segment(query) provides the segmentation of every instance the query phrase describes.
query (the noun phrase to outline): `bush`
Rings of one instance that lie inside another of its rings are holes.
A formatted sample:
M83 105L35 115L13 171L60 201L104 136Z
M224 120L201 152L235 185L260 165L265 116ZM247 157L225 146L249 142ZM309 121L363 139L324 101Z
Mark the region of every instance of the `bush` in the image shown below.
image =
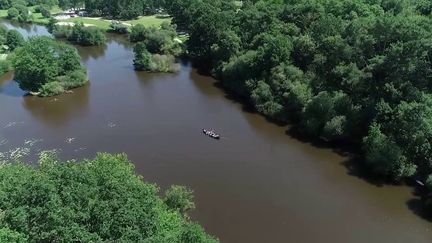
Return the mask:
M68 26L59 26L55 25L52 29L52 34L53 34L55 38L67 38L71 35L72 31L72 27ZM50 28L49 29L50 31Z
M88 82L88 78L85 70L83 69L79 69L81 70L76 70L72 72L67 74L63 85L65 88L66 89L70 89L82 86Z
M182 186L172 186L166 191L164 201L167 206L171 209L179 212L183 215L186 215L186 212L195 208L195 204L193 202L193 194L192 190Z
M10 69L10 65L9 61L5 60L0 60L0 75L2 75L9 71Z
M29 22L30 20L29 10L26 6L22 5L15 5L15 8L18 10L19 14L17 17L17 20L22 23Z
M56 81L52 82L49 82L43 85L39 90L39 95L43 97L59 95L65 92L65 90L61 83Z
M125 34L129 32L127 26L118 21L112 21L110 25L110 30L108 31L121 34Z
M16 30L9 30L6 36L6 43L5 43L9 48L10 51L12 51L19 47L23 45L25 41L22 35Z
M68 40L80 45L87 46L100 45L105 43L106 39L105 35L101 29L93 27L84 27L84 23L75 23L70 33L67 37Z
M51 13L49 9L44 7L41 7L40 12L44 18L49 18L51 17Z
M134 51L135 55L134 62L134 66L136 70L152 72L174 72L178 70L174 63L175 59L172 55L162 55L156 54L152 55L147 49L146 45L141 42L135 46Z
M14 19L18 17L19 16L19 12L17 8L13 7L9 9L8 8L7 15L8 13L7 18L12 19Z
M147 47L148 51L154 54L164 54L179 55L182 50L180 43L174 40L176 33L174 27L164 22L161 29L158 29L153 27L147 28L141 24L136 25L132 27L130 37L129 37L131 42L143 42Z

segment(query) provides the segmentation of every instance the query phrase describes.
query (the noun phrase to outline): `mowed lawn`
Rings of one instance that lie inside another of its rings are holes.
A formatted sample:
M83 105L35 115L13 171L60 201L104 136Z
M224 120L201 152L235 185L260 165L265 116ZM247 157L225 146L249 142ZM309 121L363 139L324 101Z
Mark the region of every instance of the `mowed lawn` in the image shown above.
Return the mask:
M152 26L156 27L160 27L162 23L166 21L170 22L172 18L163 16L163 17L162 17L154 15L150 16L144 16L140 17L137 19L126 21L120 21L129 26L132 26L138 24L142 24L147 27L151 27ZM76 17L78 18L72 18L58 21L61 22L71 22L75 23L77 22L81 22L87 25L90 25L95 26L102 29L106 31L106 30L110 29L111 20L100 18Z
M0 18L4 18L7 17L7 10L0 10Z
M75 17L77 18L72 18L61 20L58 21L61 22L69 22L74 23L81 22L85 24L86 25L90 25L95 26L102 29L106 31L107 30L111 27L110 26L111 21L97 18Z
M150 15L152 16L143 16L139 18L134 20L124 21L125 22L131 24L131 25L142 24L147 27L153 26L157 27L161 26L162 23L167 21L170 22L171 22L172 18L168 16L154 15Z

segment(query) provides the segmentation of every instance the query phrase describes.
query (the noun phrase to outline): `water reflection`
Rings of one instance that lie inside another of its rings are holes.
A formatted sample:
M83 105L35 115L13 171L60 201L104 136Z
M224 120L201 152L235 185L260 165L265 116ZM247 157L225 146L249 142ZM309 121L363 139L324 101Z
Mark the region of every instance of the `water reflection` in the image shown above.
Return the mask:
M25 24L14 21L9 21L1 20L0 18L0 24L4 25L7 29L14 29L21 33L25 38L27 38L37 36L51 36L51 35L46 28L47 27L37 25L33 25Z
M35 118L50 126L57 126L57 127L65 125L77 118L83 117L88 113L89 93L90 85L87 85L73 90L71 94L65 94L60 96L48 97L44 98L31 96L24 97L23 102L23 107Z
M84 46L86 47L80 46L75 46L77 49L79 54L84 62L86 62L90 59L92 58L92 59L96 60L104 56L107 49L107 45L105 44L106 45L94 46Z

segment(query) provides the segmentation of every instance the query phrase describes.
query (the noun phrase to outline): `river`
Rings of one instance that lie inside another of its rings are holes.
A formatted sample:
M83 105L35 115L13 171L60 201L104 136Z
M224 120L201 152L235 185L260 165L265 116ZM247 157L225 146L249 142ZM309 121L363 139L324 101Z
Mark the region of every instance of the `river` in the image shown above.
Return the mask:
M92 157L99 151L127 154L145 180L159 184L163 189L172 184L185 185L193 189L197 208L192 214L192 218L202 224L209 233L228 243L247 242L428 242L432 240L431 224L410 209L416 201L411 188L403 186L378 186L351 174L344 164L348 158L341 156L329 149L315 147L286 135L286 128L268 122L261 116L250 112L237 102L229 99L212 78L201 75L187 62L183 63L178 74L151 74L134 71L132 64L133 54L131 45L121 36L111 35L105 47L77 47L83 63L88 68L90 85L76 89L70 94L47 98L25 96L12 80L12 73L0 77L0 151L7 151L12 148L23 146L26 140L39 141L33 145L32 150L59 149L62 159ZM15 26L4 22L8 28L15 28L27 36L48 34L44 26ZM219 142L201 134L201 128L211 128L221 133L222 138Z

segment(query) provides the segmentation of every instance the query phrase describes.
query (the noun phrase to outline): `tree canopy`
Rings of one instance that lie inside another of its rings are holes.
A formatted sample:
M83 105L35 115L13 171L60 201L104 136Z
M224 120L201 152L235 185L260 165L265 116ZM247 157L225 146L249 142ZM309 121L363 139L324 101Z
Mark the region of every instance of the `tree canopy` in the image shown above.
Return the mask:
M205 233L202 227L187 218L184 211L192 208L191 191L183 187L175 186L168 190L163 198L159 196L160 189L155 185L144 182L141 177L135 175L133 166L124 155L98 154L95 158L90 160L60 162L52 152L43 152L40 156L38 168L21 163L8 163L1 165L0 174L0 208L1 212L0 223L0 242L151 242L206 243L218 241Z
M58 42L48 37L36 37L32 38L21 47L16 50L12 60L13 66L15 70L15 79L23 90L35 92L39 92L39 95L45 96L58 95L70 89L84 85L88 81L85 69L81 65L79 56L75 48L66 44Z

